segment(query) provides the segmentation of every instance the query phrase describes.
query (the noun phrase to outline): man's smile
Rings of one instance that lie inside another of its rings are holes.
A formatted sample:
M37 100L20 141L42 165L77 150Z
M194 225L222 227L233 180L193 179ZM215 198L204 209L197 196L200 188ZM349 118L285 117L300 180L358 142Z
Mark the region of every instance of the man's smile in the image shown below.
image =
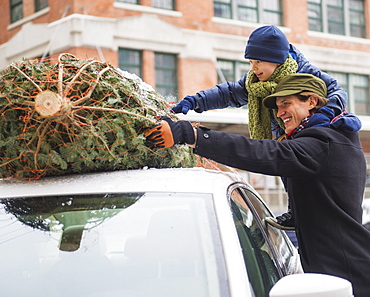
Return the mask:
M291 120L293 118L291 117L283 119L284 124Z

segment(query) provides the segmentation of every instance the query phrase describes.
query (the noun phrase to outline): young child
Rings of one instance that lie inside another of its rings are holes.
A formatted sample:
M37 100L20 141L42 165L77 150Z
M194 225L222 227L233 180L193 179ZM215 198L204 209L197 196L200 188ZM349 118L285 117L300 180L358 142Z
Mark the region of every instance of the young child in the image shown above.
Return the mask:
M276 110L266 108L262 103L262 99L273 93L278 82L287 75L294 73L309 73L322 79L327 86L329 103L326 105L333 110L335 115L339 115L344 110L347 103L347 92L338 84L335 79L311 64L287 39L284 33L274 25L259 27L251 33L246 46L244 57L250 61L250 70L237 82L225 82L208 89L200 91L194 95L187 96L171 109L176 113L187 114L190 109L200 113L207 110L231 107L240 107L248 104L249 114L249 127L250 137L256 139L270 139L274 137L280 141L284 139L284 123L276 115ZM294 217L289 208L287 212L275 218L269 218L265 220L279 229L294 230ZM327 113L318 113L312 116L317 118L328 117Z

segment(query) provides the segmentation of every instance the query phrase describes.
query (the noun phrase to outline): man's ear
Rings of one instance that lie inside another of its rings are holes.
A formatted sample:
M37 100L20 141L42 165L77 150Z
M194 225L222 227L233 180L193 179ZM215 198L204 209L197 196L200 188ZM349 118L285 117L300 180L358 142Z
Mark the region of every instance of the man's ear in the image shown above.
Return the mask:
M308 98L309 106L309 110L311 110L317 106L318 102L318 97L314 95L312 95Z

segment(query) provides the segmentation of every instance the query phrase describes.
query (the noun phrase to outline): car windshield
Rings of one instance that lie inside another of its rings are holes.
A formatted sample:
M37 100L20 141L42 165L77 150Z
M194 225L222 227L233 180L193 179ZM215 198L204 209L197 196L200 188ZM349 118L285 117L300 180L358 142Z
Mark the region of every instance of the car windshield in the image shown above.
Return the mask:
M87 297L114 296L172 296L228 296L225 267L212 202L212 195L205 194L157 193L125 193L118 194L78 195L18 198L1 200L0 231L0 242L2 294L9 297L30 296L82 296Z

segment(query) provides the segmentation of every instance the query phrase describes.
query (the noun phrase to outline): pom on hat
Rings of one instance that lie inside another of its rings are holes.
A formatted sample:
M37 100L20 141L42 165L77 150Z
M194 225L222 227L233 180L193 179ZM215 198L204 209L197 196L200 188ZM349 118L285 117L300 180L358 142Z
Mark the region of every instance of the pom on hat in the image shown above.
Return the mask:
M287 58L289 53L289 42L286 36L280 29L273 25L269 25L258 28L252 32L248 40L245 51L245 58L248 59L259 60L274 63L283 64Z

